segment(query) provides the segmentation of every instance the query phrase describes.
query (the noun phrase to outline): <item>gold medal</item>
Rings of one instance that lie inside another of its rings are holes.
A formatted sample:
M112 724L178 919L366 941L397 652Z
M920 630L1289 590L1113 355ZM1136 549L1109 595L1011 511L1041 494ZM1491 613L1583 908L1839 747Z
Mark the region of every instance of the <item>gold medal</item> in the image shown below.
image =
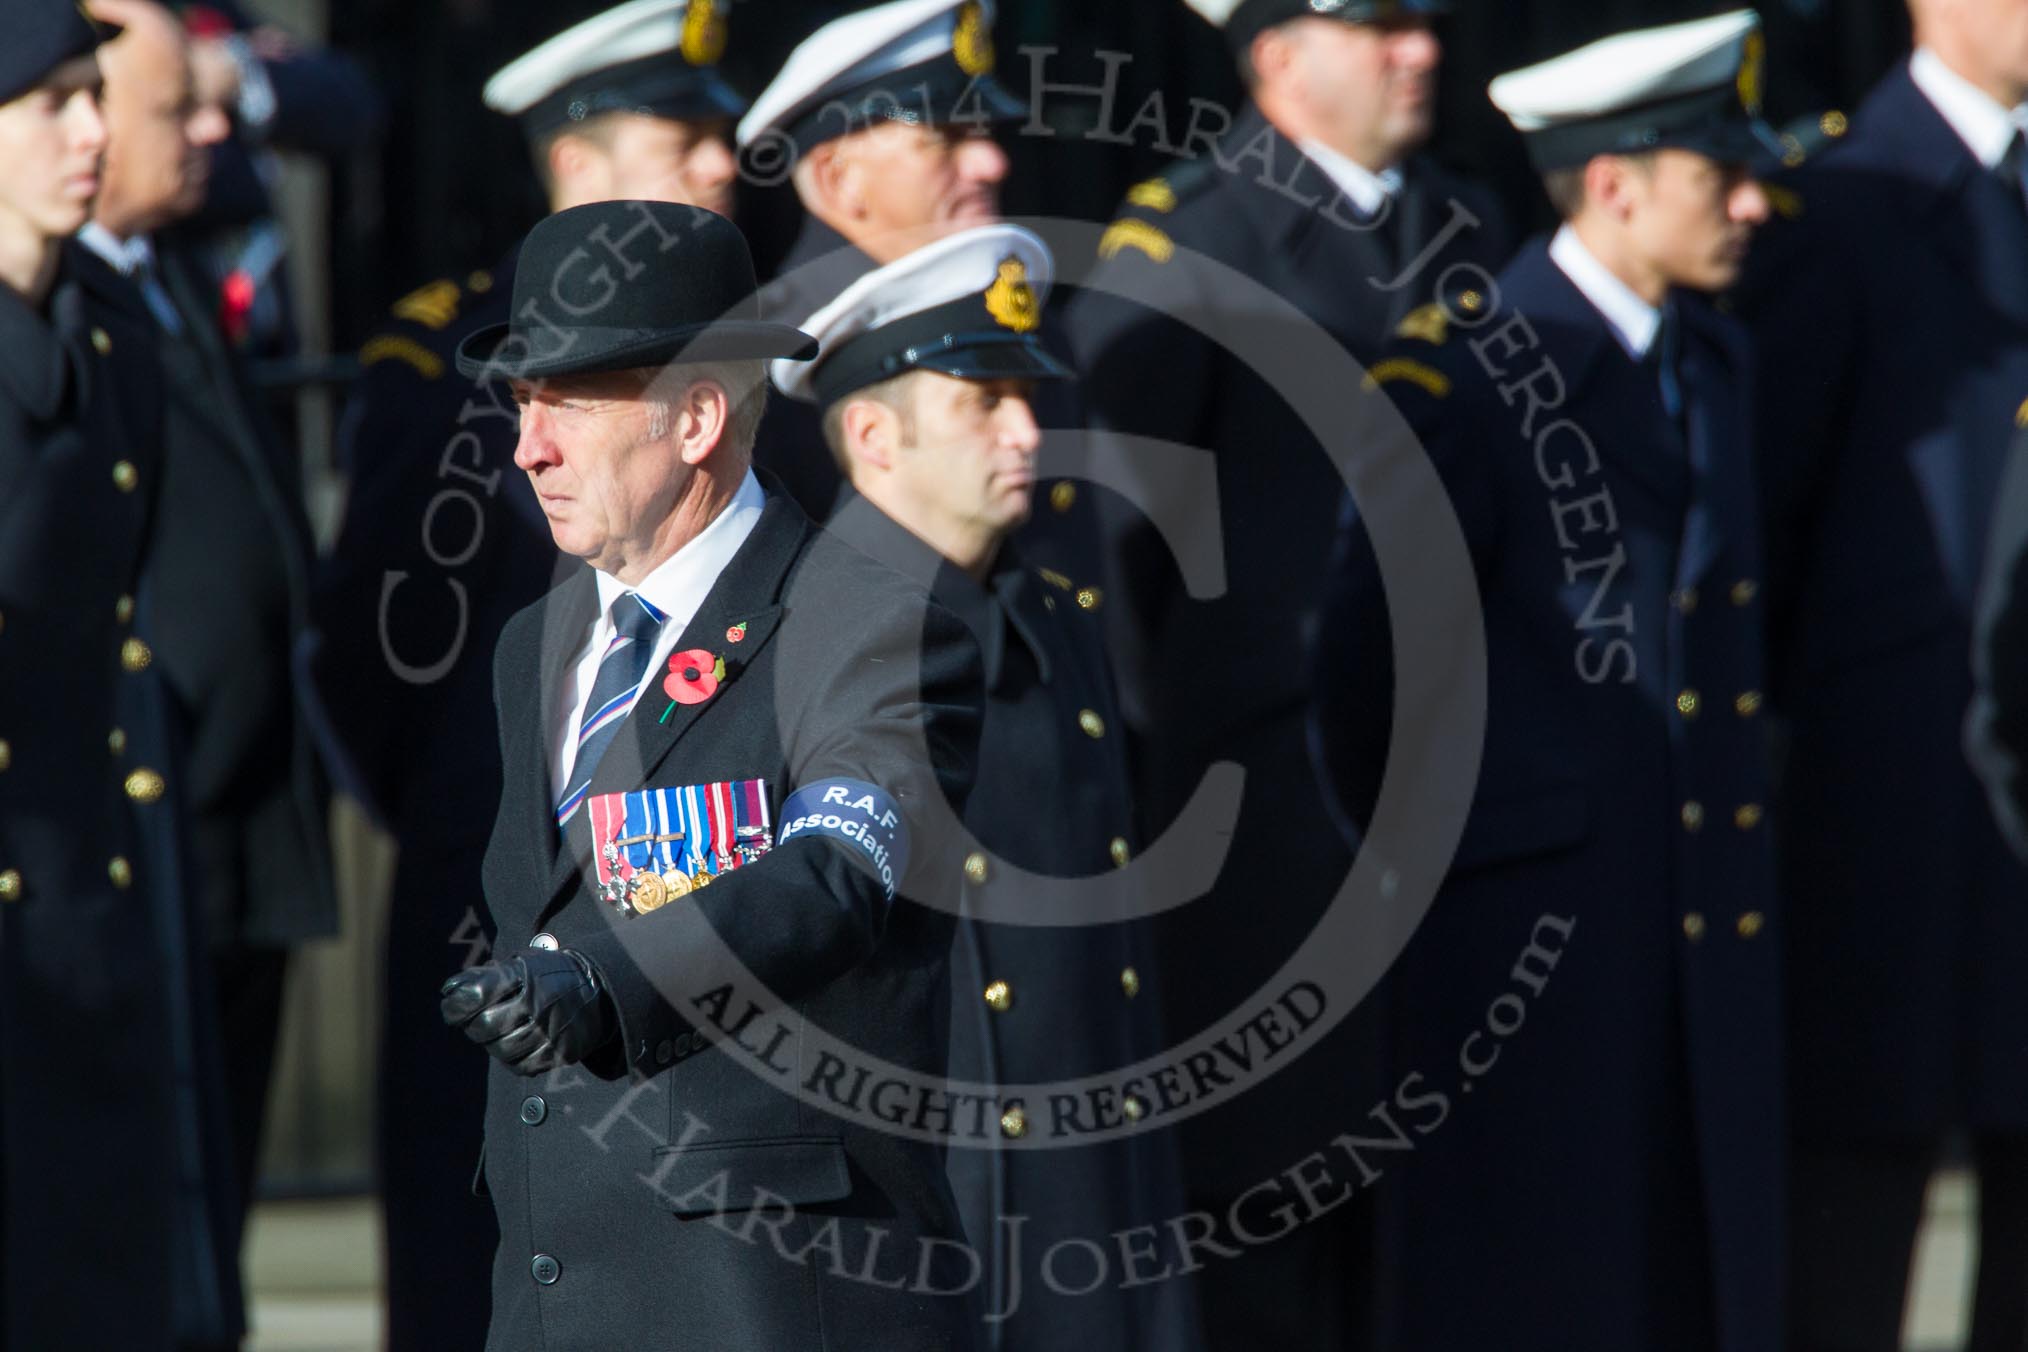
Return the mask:
M702 888L714 881L715 874L699 871L691 881L693 888Z
M687 875L672 867L661 876L661 881L666 885L668 897L672 899L683 896L692 890L692 881Z
M643 871L636 874L630 882L628 899L636 912L644 914L658 910L670 900L670 891L661 877L651 872Z

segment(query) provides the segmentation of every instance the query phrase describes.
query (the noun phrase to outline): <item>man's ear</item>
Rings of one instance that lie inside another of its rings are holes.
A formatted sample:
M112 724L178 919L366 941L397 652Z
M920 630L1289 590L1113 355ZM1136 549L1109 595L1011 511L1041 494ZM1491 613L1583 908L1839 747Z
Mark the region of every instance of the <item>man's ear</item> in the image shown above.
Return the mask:
M871 399L854 399L847 402L841 414L840 428L846 457L855 472L885 473L892 468L899 444L900 415L883 401Z
M675 406L672 433L684 463L694 467L701 465L722 443L729 424L732 407L728 391L715 380L701 380L691 383L684 391Z
M550 183L557 185L574 185L585 191L597 189L599 185L584 186L584 180L597 166L602 153L585 137L568 133L556 135L548 144L545 155Z
M1626 221L1633 207L1632 193L1641 172L1631 160L1618 155L1597 155L1585 165L1584 180L1586 200L1617 221Z
M863 195L859 186L860 173L854 157L835 139L810 149L805 158L809 180L821 206L833 217L857 218L863 211Z

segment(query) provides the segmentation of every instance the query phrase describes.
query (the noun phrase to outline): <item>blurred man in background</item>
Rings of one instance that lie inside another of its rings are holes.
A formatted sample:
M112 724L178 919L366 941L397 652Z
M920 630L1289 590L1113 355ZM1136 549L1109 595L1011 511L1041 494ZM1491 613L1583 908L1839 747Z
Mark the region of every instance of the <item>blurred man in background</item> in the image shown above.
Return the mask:
M450 367L456 345L475 330L507 320L516 262L512 253L496 267L429 284L396 303L391 323L361 349L365 370L345 416L340 454L350 487L342 531L318 591L318 688L350 788L394 835L399 851L388 922L380 1072L379 1170L385 1216L390 1347L396 1351L476 1346L485 1326L495 1223L490 1208L468 1188L479 1153L485 1069L434 1016L437 986L455 970L488 957L491 928L479 910L474 866L493 827L502 785L491 690L492 652L506 618L550 588L558 555L528 479L512 467L518 412L497 388L461 378ZM736 172L729 126L746 105L716 72L728 40L726 9L708 0L632 0L556 35L497 73L485 90L489 107L520 119L553 211L615 198L673 201L730 213ZM422 1132L408 1114L423 1102L442 1110Z
M893 0L829 22L802 41L738 126L738 146L752 173L789 173L806 214L803 229L761 299L767 314L797 324L834 299L863 273L950 233L999 220L999 188L1009 169L1006 155L991 137L993 125L1025 116L1028 110L996 81L990 0ZM830 513L842 482L813 410L790 404L777 410L758 453L758 464L779 476L811 517L822 522Z
M1349 872L1350 854L1333 829L1305 747L1304 641L1314 622L1343 484L1333 464L1348 448L1324 443L1228 342L1249 338L1253 359L1299 370L1297 355L1323 342L1371 361L1394 325L1433 295L1436 279L1456 263L1498 266L1507 250L1497 213L1486 197L1416 152L1428 136L1441 48L1429 4L1345 4L1324 15L1297 0L1193 5L1222 29L1253 97L1228 123L1205 114L1204 140L1184 148L1196 158L1134 188L1103 240L1094 284L1154 298L1147 305L1086 289L1068 316L1092 427L1201 448L1213 456L1216 501L1179 503L1178 519L1204 527L1202 541L1165 541L1144 510L1187 482L1182 454L1141 462L1133 503L1108 498L1102 510L1110 624L1145 823L1152 838L1173 822L1214 762L1235 761L1249 772L1229 851L1210 893L1156 924L1158 965L1194 976L1160 990L1173 1035L1190 1036L1235 1007L1291 953ZM1260 1337L1288 1347L1342 1347L1356 1338L1358 1285L1327 1274L1364 1270L1365 1207L1356 1204L1202 1273L1214 1346ZM1355 1071L1343 1030L1309 1073L1276 1077L1229 1106L1184 1123L1187 1177L1197 1204L1220 1215L1251 1185L1300 1158L1362 1112L1376 1085ZM1171 549L1213 540L1224 551L1226 592L1208 603L1190 597ZM1203 642L1208 635L1245 636L1245 662L1204 661ZM1284 320L1268 298L1292 304L1309 323ZM1274 904L1260 904L1261 879L1275 879ZM1217 265L1237 271L1253 285L1235 286Z
M186 764L182 782L193 890L203 915L224 1071L231 1173L218 1183L224 1214L221 1262L233 1263L253 1191L290 946L336 930L325 788L290 666L294 643L308 623L310 542L296 453L276 437L208 302L201 264L178 246L158 247L156 232L195 211L205 195L209 148L229 130L223 109L198 101L184 31L167 10L143 0L104 0L104 11L126 29L103 53L110 142L93 220L79 238L138 288L159 330L154 346L164 376L163 465L143 572L158 674L169 692Z
M2028 1337L2028 991L2028 873L2003 844L1962 749L1974 601L1993 509L2028 387L2028 210L2019 107L2028 95L2028 5L2019 0L1912 0L1916 50L1865 99L1845 139L1782 181L1794 219L1775 222L1742 300L1765 360L1760 394L1773 699L1788 734L1778 816L1790 919L1790 1024L1795 1122L1796 1346L1812 1351L1867 1352L1898 1347L1910 1263L1928 1181L1948 1133L1967 1133L1979 1185L1979 1271L1971 1347L2018 1349Z

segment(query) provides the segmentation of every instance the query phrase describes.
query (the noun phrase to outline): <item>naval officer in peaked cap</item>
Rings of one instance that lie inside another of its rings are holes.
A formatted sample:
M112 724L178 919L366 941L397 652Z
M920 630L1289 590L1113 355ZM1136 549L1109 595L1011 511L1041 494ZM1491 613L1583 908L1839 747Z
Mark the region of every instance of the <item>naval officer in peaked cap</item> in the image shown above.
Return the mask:
M777 181L789 177L806 214L802 230L762 297L763 310L784 322L799 323L835 298L860 275L944 235L1000 219L999 186L1008 174L1008 157L992 137L993 127L1024 117L1028 110L996 80L992 0L894 0L827 22L799 44L738 125L738 145L747 172ZM814 519L826 518L841 483L813 414L798 403L777 410L759 462L778 473Z
M1761 29L1750 10L1617 36L1494 81L1490 97L1521 131L1565 223L1492 278L1477 278L1411 324L1368 378L1399 410L1396 436L1371 440L1354 470L1359 497L1332 569L1317 647L1317 745L1346 817L1366 830L1386 766L1414 763L1437 728L1483 714L1486 729L1475 788L1454 854L1426 859L1391 826L1363 846L1445 870L1433 903L1380 989L1391 1074L1421 1073L1436 1100L1415 1153L1378 1183L1380 1347L1598 1352L1626 1348L1773 1352L1784 1345L1781 923L1774 895L1749 370L1743 331L1705 299L1735 282L1768 200L1748 167L1772 136L1759 121ZM1484 633L1483 684L1398 686L1376 539L1422 542L1416 521L1454 520L1478 583L1453 614L1417 613L1425 633ZM1390 461L1428 458L1421 476L1390 472Z
M319 582L316 607L322 644L314 675L352 787L394 834L400 847L389 914L377 1125L387 1252L388 1339L391 1352L458 1346L484 1324L494 1229L491 1208L469 1190L485 1076L460 1037L417 1023L433 1012L437 985L456 968L483 957L489 935L471 883L500 799L498 743L490 691L491 655L507 618L551 587L559 558L529 481L512 467L517 417L505 395L456 371L453 354L470 333L508 319L519 245L495 264L431 282L404 296L359 353L364 369L341 425L340 457L350 480L339 543ZM683 201L729 215L735 207L731 125L747 105L720 73L735 21L725 0L629 0L552 36L498 71L485 85L486 106L521 123L552 212L612 198ZM438 1130L416 1131L412 1106L423 1101L443 1108Z
M567 209L538 224L523 247L511 318L460 345L462 371L510 383L523 414L515 461L533 483L559 550L582 563L504 628L494 666L505 788L482 872L500 949L444 986L442 1016L491 1054L484 1175L501 1224L488 1346L494 1351L598 1346L937 1350L967 1346L980 1274L963 1263L962 1232L936 1140L910 1136L810 1077L829 1054L942 1078L951 920L906 898L959 864L940 824L970 788L981 698L980 652L958 621L905 579L819 531L787 496L750 468L770 358L808 359L816 347L800 330L759 319L750 256L735 226L700 207L613 201ZM564 264L622 240L635 285L609 290L596 270Z
M827 529L874 558L914 578L968 625L986 658L986 700L976 781L963 815L976 847L932 888L960 917L952 958L951 1079L1027 1087L1106 1073L1158 1054L1163 1045L1155 995L1162 978L1151 965L1136 921L1068 928L996 923L980 913L990 900L1019 909L1030 874L1069 879L1111 874L1130 865L1137 846L1125 749L1098 619L1066 576L1027 561L1013 537L1032 512L1041 433L1029 404L1038 384L1073 374L1040 337L1054 260L1030 231L1002 223L959 232L866 274L804 325L823 349L815 363L774 362L771 374L784 393L815 403L848 488ZM1040 1277L1039 1258L1055 1245L1155 1226L1184 1211L1171 1134L1150 1119L1140 1136L1022 1151L1011 1144L1053 1129L1038 1102L1007 1112L987 1140L956 1144L947 1165L970 1242L983 1252L991 1283L983 1345L1006 1351L1076 1347L1197 1347L1191 1282L1103 1283L1074 1297ZM1130 1126L1153 1112L1152 1100L1129 1095L1121 1111Z

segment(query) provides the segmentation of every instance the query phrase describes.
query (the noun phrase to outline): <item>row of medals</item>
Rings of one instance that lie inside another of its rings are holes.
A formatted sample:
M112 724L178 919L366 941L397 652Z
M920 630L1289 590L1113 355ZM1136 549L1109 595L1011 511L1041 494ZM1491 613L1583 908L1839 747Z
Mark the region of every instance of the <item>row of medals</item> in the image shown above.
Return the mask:
M708 886L719 874L700 870L694 877L672 866L660 874L642 868L623 884L616 876L609 888L609 893L620 893L626 905L639 914L650 913L695 890ZM766 851L763 847L741 844L736 846L738 866L750 863ZM715 856L718 872L722 873L735 866L733 856L720 853ZM617 864L618 849L609 846L608 851L613 863Z

